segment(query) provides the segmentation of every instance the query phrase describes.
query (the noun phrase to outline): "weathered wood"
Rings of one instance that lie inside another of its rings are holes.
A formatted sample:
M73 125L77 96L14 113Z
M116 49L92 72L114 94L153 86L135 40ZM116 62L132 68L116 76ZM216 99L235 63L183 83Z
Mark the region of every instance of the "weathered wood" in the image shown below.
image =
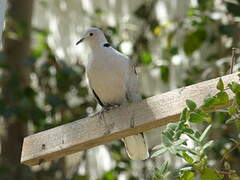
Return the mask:
M105 121L98 116L84 118L55 128L51 129L26 137L24 140L22 152L21 163L31 166L39 164L42 162L48 161L65 156L72 153L86 149L131 135L164 125L168 123L178 121L179 114L180 114L184 107L186 107L185 100L190 99L194 101L199 105L201 105L203 98L209 94L213 95L217 92L216 87L219 78L218 78L178 89L165 93L148 98L137 104L132 104L112 110L104 114ZM237 73L221 77L225 85L232 81L240 82ZM135 121L135 128L130 128L130 123L132 119ZM104 124L107 123L110 133L106 133L107 129ZM229 89L228 92L231 100L233 95ZM218 107L222 109L227 107Z

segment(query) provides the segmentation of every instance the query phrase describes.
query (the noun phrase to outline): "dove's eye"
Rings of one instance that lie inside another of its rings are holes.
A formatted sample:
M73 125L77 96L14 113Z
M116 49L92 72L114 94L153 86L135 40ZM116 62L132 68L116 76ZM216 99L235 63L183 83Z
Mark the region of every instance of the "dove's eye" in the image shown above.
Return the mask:
M91 36L93 36L93 33L88 34Z

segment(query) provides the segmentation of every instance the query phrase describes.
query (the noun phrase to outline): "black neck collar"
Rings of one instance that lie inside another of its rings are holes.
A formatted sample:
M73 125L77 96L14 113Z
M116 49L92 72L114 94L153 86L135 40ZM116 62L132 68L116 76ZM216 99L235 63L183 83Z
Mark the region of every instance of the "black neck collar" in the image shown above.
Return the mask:
M107 42L102 45L105 47L110 47L111 45L111 44Z

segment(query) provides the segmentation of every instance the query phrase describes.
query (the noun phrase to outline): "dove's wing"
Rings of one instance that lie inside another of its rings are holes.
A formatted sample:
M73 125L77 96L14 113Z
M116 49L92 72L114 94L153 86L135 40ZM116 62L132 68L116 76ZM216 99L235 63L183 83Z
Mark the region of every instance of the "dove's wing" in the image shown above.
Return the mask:
M142 98L139 91L138 80L137 73L135 68L131 62L130 61L129 59L129 70L127 86L127 90L126 95L128 99L128 101L133 102L139 102Z
M130 136L123 138L124 143L128 154L131 159L136 160L144 160L148 158L149 156L147 140L146 139L144 133L140 133L140 134ZM129 103L130 102L138 102L142 99L139 90L138 83L138 79L137 74L135 68L129 59L127 59L129 63L129 71L127 81L127 88L126 97Z

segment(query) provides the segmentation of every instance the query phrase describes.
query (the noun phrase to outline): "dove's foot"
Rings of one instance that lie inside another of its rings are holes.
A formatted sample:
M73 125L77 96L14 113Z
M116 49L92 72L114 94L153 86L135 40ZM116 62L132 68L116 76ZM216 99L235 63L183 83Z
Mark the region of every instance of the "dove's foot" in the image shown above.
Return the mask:
M99 112L95 112L95 113L89 115L89 117L99 116L100 119L104 119L104 113L109 111L110 109L103 107L105 108L102 108Z
M121 106L120 104L116 104L112 105L108 105L105 107L104 108L106 112L112 110Z
M104 117L104 113L106 113L111 110L117 107L116 105L112 105L110 106L106 106L102 108L100 112L98 112L100 120L103 120L105 128L104 135L107 135L111 133L112 126L107 123L105 118Z
M103 120L105 128L104 135L110 134L111 133L111 129L112 129L114 125L110 124L109 126L108 123L106 121L105 117L104 119L104 114L111 110L112 110L120 106L119 104L114 104L116 105L108 105L103 107L100 111L90 115L90 117L99 116L99 119L102 120Z
M113 104L115 105L108 105L103 108L100 112L100 117L104 122L105 126L105 130L104 134L106 135L111 133L111 129L112 129L114 125L113 124L109 124L107 123L105 118L104 117L104 113L108 112L109 111L119 107L121 105L117 104Z

